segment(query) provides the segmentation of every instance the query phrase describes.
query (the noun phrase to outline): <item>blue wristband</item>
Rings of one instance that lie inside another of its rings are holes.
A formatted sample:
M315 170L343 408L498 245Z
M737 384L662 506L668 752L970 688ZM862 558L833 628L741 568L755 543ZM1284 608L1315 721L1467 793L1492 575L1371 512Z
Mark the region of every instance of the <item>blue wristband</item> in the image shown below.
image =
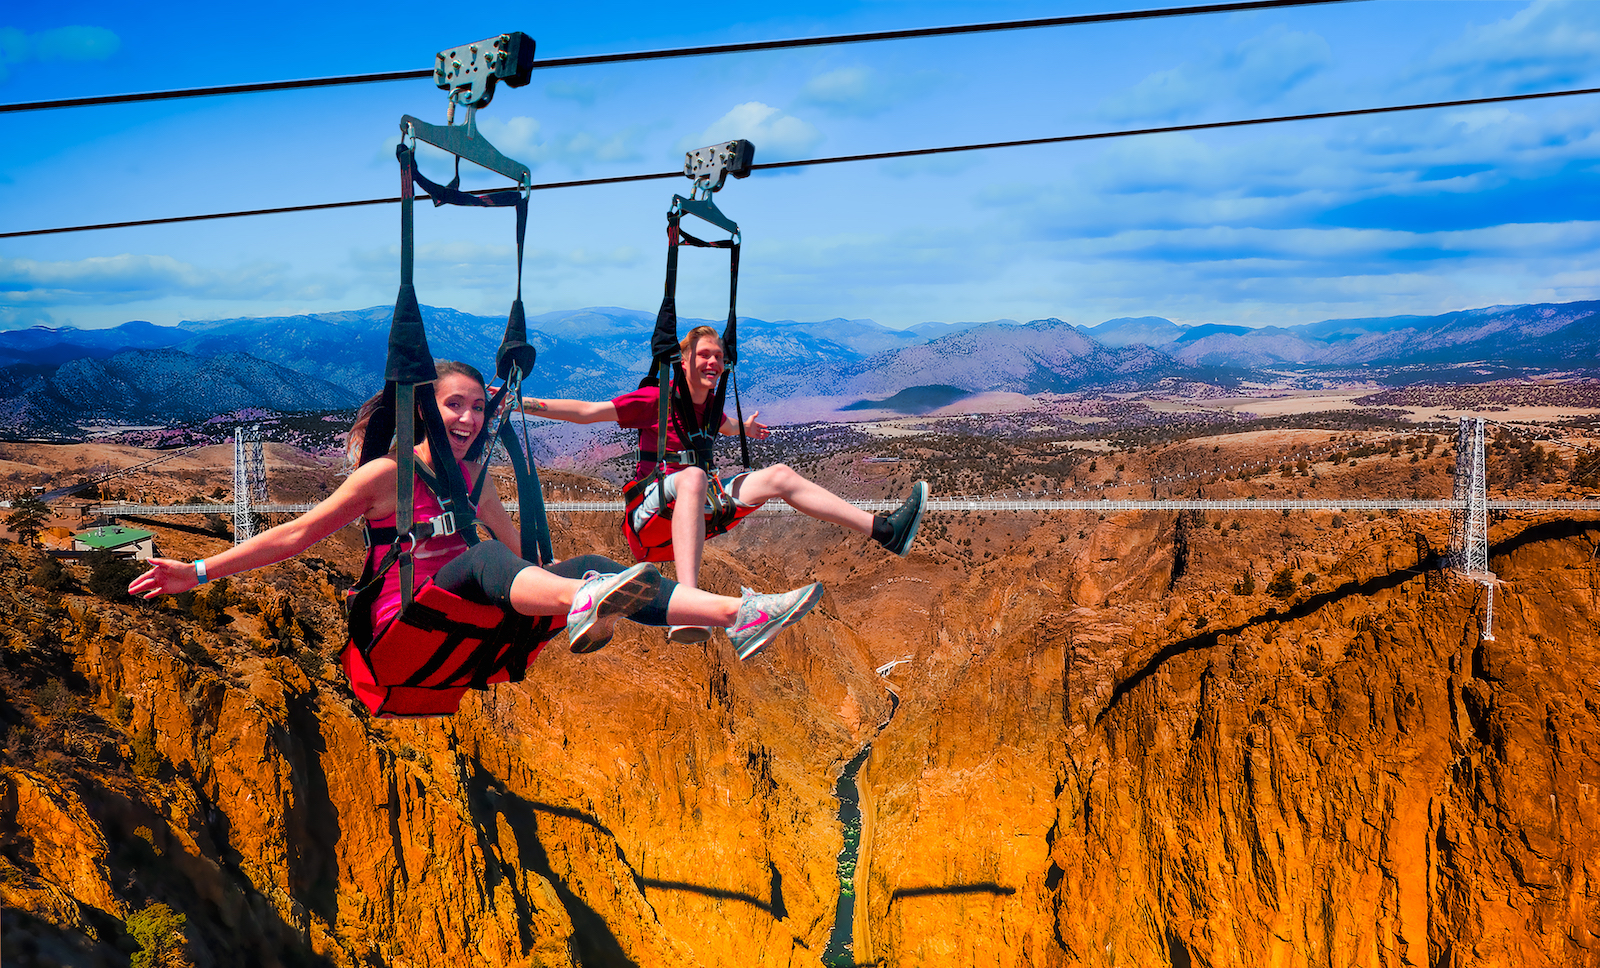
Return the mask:
M205 560L203 559L196 559L193 564L195 571L197 585L207 583L209 579L206 572L205 564Z

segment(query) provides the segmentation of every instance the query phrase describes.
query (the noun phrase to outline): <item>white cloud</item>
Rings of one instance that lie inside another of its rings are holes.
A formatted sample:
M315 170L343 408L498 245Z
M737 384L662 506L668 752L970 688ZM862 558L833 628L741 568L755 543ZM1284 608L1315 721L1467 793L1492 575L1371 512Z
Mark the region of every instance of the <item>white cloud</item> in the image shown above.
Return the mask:
M36 306L16 307L0 305L0 330L12 330L29 328L35 326L54 326L58 325L54 316L47 310Z
M86 61L105 60L117 53L121 45L120 36L106 28L91 26L68 26L29 34L12 27L0 28L0 82L9 77L8 65L19 65L35 60L43 62L62 61Z
M414 251L414 266L420 271L447 273L457 283L481 282L498 284L512 278L515 265L515 246L458 240L419 244ZM531 274L551 266L574 267L627 267L640 263L641 255L637 248L625 245L611 248L578 247L565 250L526 248L524 256L525 274ZM399 262L398 245L350 250L350 262L358 270L397 274Z
M907 178L923 175L950 177L965 174L982 164L978 152L967 151L888 160L881 163L881 169L884 174L894 178Z
M0 31L0 66L4 63L19 63L27 58L29 50L29 41L27 35L19 29L10 27L2 27Z
M1438 51L1414 77L1444 79L1454 91L1503 93L1592 84L1600 74L1600 4L1589 2L1555 2L1539 0L1504 20L1468 28L1460 39Z
M92 26L70 26L44 31L33 35L32 44L35 56L40 60L87 61L108 59L120 49L121 41L117 34L108 29Z
M684 151L735 139L746 139L756 145L756 162L795 159L809 154L822 140L822 134L810 123L758 101L751 101L737 105L699 134L680 139L677 150Z
M0 306L57 305L108 305L144 301L180 295L216 299L254 299L276 297L315 298L339 298L348 287L338 277L294 277L285 263L257 262L217 269L199 267L168 256L126 254L57 262L0 258Z
M586 107L593 107L601 92L601 86L595 83L575 81L555 81L545 85L544 90L546 95L553 98L572 101Z
M547 158L547 148L540 136L541 124L536 118L525 116L514 116L509 118L485 117L478 121L480 130L503 154L533 167Z
M816 106L831 114L854 117L875 117L913 98L934 91L945 79L946 75L928 70L907 74L885 75L870 67L846 66L814 76L803 86L798 99L799 103Z
M877 102L881 100L882 85L871 68L857 66L841 68L810 78L802 90L801 97L803 101L839 110L843 113L876 113L883 109Z
M591 165L640 161L643 156L640 145L650 125L632 125L606 135L583 130L546 137L539 119L526 116L515 116L507 119L487 118L480 121L480 129L502 153L535 169L544 162L559 162L579 173Z
M1256 104L1267 103L1332 65L1332 51L1320 35L1294 31L1278 26L1227 51L1217 51L1199 60L1150 74L1126 91L1110 96L1101 103L1101 115L1120 120L1135 118L1160 119L1190 115L1201 108L1228 101Z

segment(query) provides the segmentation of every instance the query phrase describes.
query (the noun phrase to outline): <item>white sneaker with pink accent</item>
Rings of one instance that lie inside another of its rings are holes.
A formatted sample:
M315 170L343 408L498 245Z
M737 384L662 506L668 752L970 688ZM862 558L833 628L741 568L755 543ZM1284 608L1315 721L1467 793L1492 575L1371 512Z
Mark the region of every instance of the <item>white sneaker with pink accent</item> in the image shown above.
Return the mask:
M740 659L744 660L757 653L775 638L777 634L803 617L822 597L824 590L819 582L786 593L758 594L746 587L734 624L725 630Z
M577 590L567 617L570 650L576 653L586 653L600 649L611 641L614 625L618 619L633 614L653 600L662 580L659 572L652 564L642 563L617 574L603 575L593 572L585 574L585 583Z

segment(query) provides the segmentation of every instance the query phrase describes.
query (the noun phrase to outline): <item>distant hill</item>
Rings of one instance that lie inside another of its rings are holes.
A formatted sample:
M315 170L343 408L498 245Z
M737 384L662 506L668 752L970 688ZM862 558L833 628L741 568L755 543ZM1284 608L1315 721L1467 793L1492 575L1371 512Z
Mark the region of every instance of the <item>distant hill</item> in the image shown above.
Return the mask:
M875 355L848 367L836 375L830 392L869 397L887 395L915 386L948 385L970 392L1001 390L1020 393L1065 392L1094 387L1127 386L1158 380L1183 370L1168 357L1144 347L1108 349L1070 324L1052 318L1021 325L988 323L922 345Z
M1018 325L1018 321L1011 319L999 319L986 322L926 322L913 325L904 331L912 334L924 340L932 340L980 326L992 324Z
M910 387L882 400L861 400L839 409L843 411L886 410L899 413L912 414L926 413L954 403L971 395L969 391L956 387L942 385Z
M52 368L23 363L0 368L0 431L13 435L77 437L77 427L97 423L155 423L204 419L216 414L249 407L285 412L354 407L362 398L335 384L308 378L303 374L235 351L204 359L173 349L126 350L103 360L85 357Z
M1109 320L1092 327L1079 327L1087 334L1105 346L1115 348L1138 344L1157 346L1176 341L1183 337L1187 328L1159 316L1125 317Z
M392 309L386 306L351 312L292 317L233 319L181 325L194 334L174 345L202 357L233 349L357 390L363 395L381 386ZM656 314L608 306L544 314L528 319L529 341L538 351L537 376L543 394L587 398L609 397L634 388L649 366L649 340ZM885 348L919 341L869 321L770 322L744 317L739 322L740 382L780 396L803 390L817 368L834 368ZM450 309L423 306L422 311L433 356L462 360L487 369L505 329L505 317L476 316ZM679 333L704 323L722 332L725 320L679 319Z
M763 399L844 396L880 403L916 388L947 387L964 394L995 390L1021 393L1135 390L1170 381L1218 387L1273 377L1260 371L1340 372L1360 367L1363 378L1399 385L1424 378L1436 381L1468 363L1492 367L1495 380L1551 371L1600 371L1600 301L1489 307L1428 316L1337 319L1297 326L1182 325L1160 316L1122 317L1084 328L1051 318L1028 322L928 323L897 331L870 320L837 318L815 321L739 319L739 379L742 394ZM104 331L41 327L0 333L0 432L31 435L87 421L150 422L185 420L247 405L267 409L319 409L357 402L381 386L391 307L298 316L194 321L167 328L136 320ZM548 396L603 399L634 388L647 367L654 312L613 306L545 313L529 319L529 339L539 353L533 384ZM436 357L462 359L488 369L505 327L504 318L423 306L430 348ZM682 318L679 333L703 322L721 331L723 321ZM153 367L147 379L128 367L139 359ZM202 392L181 392L186 379Z
M186 338L186 333L178 327L162 327L146 321L130 321L113 328L90 330L38 326L27 329L0 332L0 366L22 362L37 364L58 364L85 357L103 359L127 349L143 349L170 346Z
M1287 364L1329 367L1447 365L1478 361L1509 363L1531 369L1600 368L1600 353L1595 336L1600 327L1600 300L1570 303L1499 306L1453 312L1430 317L1414 316L1334 320L1293 327L1193 327L1174 343L1157 347L1179 361L1193 365L1216 365L1259 368Z

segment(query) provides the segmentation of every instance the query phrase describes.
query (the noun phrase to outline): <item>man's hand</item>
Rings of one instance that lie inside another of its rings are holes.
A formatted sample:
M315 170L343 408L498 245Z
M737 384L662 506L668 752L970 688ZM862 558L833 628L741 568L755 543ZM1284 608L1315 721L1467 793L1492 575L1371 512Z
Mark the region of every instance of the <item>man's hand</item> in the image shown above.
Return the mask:
M754 439L765 439L769 437L771 432L769 427L757 419L760 411L753 411L751 415L746 419L744 424L746 435Z

